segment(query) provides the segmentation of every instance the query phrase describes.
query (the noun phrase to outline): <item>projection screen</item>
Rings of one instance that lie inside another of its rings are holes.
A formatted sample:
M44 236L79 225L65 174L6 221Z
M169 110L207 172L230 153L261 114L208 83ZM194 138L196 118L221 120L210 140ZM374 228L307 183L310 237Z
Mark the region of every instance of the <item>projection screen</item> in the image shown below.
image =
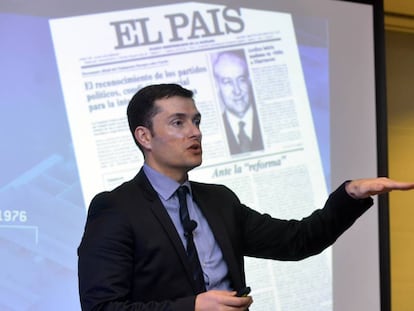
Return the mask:
M0 134L2 143L0 185L0 249L3 266L0 279L0 310L80 310L77 282L77 250L83 231L89 202L97 192L112 189L135 175L143 163L142 155L133 142L126 120L126 107L133 94L143 86L155 83L179 83L194 91L196 104L202 115L203 149L203 165L190 173L191 180L224 184L236 192L244 204L278 218L299 219L322 207L329 193L346 180L386 174L385 126L381 38L377 31L379 3L324 0L300 1L139 1L75 1L58 3L46 0L23 3L5 0L0 5L0 25L2 82L0 86ZM389 304L388 281L387 226L386 201L381 202L381 211L376 204L330 248L318 255L299 262L283 262L246 258L247 283L251 287L254 300L251 311L276 310L303 311L379 310ZM223 100L215 74L218 55L224 52L237 53L245 62L260 128L261 144L255 151L232 152L222 117Z

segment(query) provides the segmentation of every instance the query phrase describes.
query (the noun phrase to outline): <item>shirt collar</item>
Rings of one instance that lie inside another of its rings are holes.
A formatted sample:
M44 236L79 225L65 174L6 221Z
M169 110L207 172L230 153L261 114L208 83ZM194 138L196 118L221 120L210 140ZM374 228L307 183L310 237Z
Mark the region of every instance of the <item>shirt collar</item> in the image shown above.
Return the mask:
M252 137L253 109L251 105L250 105L248 109L242 118L240 118L232 113L228 112L228 110L225 111L228 120L232 129L233 133L235 133L235 134L237 138L237 134L239 131L239 122L242 121L245 123L245 131L247 135L250 139Z
M160 196L165 200L169 199L174 195L180 184L174 180L166 176L152 168L145 163L144 162L143 169L149 181L155 190L158 194ZM190 183L187 179L182 185L186 185L189 189L190 196L192 193Z

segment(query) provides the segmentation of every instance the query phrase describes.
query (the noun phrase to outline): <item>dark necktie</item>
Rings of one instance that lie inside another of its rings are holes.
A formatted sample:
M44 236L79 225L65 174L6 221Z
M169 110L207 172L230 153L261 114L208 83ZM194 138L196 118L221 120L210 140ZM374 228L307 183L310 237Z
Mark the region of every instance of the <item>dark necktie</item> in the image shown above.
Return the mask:
M205 286L203 272L200 264L198 255L193 239L193 230L196 228L197 224L194 220L190 220L187 204L186 195L189 189L185 186L180 186L177 190L178 197L180 206L180 210L179 210L181 222L183 226L184 230L184 234L186 238L187 242L187 248L186 250L190 265L191 270L193 274L193 278L197 288L197 294L206 291Z
M238 138L241 151L244 152L249 151L250 149L251 142L249 137L247 135L244 128L245 126L245 122L241 121L239 123L239 129Z

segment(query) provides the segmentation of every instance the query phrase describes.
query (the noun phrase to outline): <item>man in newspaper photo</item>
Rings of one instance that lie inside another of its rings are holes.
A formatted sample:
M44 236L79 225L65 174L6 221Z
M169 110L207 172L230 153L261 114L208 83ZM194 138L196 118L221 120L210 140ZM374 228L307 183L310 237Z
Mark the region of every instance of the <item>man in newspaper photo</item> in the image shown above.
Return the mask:
M112 190L97 194L90 203L84 234L78 250L79 260L78 268L80 299L83 310L171 310L180 311L247 310L254 300L247 292L241 292L246 286L244 256L281 260L300 260L319 253L329 246L361 216L373 203L371 196L395 190L414 190L414 183L399 182L386 178L358 179L344 182L331 194L323 207L302 220L282 220L258 212L242 204L230 189L222 185L193 182L188 179L188 172L202 164L202 134L200 130L201 115L197 109L191 91L173 83L145 86L132 97L127 109L129 126L135 142L144 155L144 165L133 179Z
M230 154L237 154L252 151L263 150L263 144L258 117L246 61L245 57L244 50L234 50L230 51L225 51L218 54L213 62L213 69L217 87L219 91L219 95L223 108L223 121L229 146Z

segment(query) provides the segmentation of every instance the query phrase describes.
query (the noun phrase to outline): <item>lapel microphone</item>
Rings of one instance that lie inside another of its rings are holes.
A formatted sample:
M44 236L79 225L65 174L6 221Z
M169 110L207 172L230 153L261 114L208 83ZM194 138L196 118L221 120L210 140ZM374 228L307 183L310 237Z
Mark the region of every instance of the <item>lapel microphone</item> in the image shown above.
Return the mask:
M192 220L189 221L184 224L183 223L184 232L186 237L191 236L193 231L197 226L198 225L196 221Z

